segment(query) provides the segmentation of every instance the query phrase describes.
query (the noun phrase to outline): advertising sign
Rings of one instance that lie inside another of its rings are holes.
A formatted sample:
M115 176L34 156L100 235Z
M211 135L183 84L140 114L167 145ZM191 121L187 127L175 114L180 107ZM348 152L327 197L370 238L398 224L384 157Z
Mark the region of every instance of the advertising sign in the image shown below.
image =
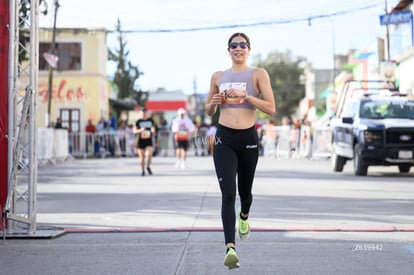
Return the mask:
M380 24L383 25L392 25L390 24L396 25L409 22L412 18L412 14L411 10L404 10L399 12L382 15L380 17Z

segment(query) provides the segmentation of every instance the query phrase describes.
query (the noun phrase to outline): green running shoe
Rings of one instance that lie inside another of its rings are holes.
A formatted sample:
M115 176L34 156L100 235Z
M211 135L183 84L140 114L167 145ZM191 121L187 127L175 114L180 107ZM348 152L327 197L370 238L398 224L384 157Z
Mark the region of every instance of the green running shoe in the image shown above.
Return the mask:
M249 224L248 219L244 220L241 218L241 209L239 209L237 213L238 223L238 231L239 237L241 241L245 241L248 239L250 232L250 228Z
M238 268L240 267L239 262L239 260L236 253L235 249L232 247L231 247L227 249L227 251L226 255L224 259L224 265L228 267L230 269Z

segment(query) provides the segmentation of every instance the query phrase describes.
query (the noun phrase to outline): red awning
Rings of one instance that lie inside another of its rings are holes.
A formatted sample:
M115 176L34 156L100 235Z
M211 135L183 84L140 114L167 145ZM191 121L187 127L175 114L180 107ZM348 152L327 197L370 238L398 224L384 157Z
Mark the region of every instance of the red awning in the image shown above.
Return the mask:
M166 111L177 110L180 108L186 108L186 101L148 101L147 100L146 105L147 110L152 111Z

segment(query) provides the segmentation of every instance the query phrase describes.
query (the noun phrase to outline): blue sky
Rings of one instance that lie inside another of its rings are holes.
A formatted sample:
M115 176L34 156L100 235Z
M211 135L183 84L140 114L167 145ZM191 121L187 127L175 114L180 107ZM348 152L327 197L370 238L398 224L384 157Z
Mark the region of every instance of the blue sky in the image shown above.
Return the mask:
M385 4L390 8L397 4L399 0L315 0L311 1L303 0L280 1L276 0L237 1L213 0L206 1L182 0L120 0L116 1L88 0L59 0L60 6L57 13L57 27L105 28L113 31L119 17L123 29L131 32L126 34L127 46L130 52L130 61L145 74L136 83L144 90L154 90L161 87L170 90L182 90L193 93L195 81L197 92L203 93L208 91L211 75L214 71L226 69L231 65L226 48L228 37L235 32L244 32L250 36L252 44L251 63L254 56L259 54L264 58L272 51L284 52L290 50L293 56L305 56L317 69L332 69L333 53L343 54L352 48L360 49L376 41L377 37L385 38L385 26L380 26L379 16L385 13ZM53 27L53 0L46 0L49 8L49 14L40 18L40 27ZM108 34L108 46L113 49L116 47L116 34ZM191 28L203 29L196 31L183 31L157 32L157 30L187 30ZM108 74L112 73L115 65L108 63ZM235 25L240 27L219 29L215 27Z

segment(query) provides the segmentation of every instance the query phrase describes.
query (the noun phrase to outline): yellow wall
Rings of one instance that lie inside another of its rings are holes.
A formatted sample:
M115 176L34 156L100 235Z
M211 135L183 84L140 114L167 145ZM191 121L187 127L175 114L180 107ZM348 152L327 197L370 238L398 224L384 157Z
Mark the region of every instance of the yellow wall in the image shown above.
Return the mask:
M112 89L109 84L106 71L107 63L107 59L106 31L102 29L91 30L87 29L58 29L56 36L56 43L73 42L82 43L81 70L75 71L60 71L54 70L53 79L51 114L50 120L54 122L59 114L59 110L63 108L77 108L81 110L81 129L83 130L88 119L91 119L95 125L102 116L108 119L109 103L108 98L112 93ZM39 127L45 127L47 122L48 86L49 75L48 71L39 71L39 88L37 102L37 114ZM39 38L39 42L52 42L52 29L40 29ZM43 58L43 53L38 54Z
M106 77L107 53L107 46L106 42L107 34L106 30L102 29L97 29L93 30L87 29L57 29L56 36L56 43L63 42L77 42L82 44L82 74L102 75L102 76ZM52 29L45 29L41 28L39 34L39 42L52 42ZM75 74L76 72L67 71L66 74ZM39 53L40 56L43 56L43 53Z

